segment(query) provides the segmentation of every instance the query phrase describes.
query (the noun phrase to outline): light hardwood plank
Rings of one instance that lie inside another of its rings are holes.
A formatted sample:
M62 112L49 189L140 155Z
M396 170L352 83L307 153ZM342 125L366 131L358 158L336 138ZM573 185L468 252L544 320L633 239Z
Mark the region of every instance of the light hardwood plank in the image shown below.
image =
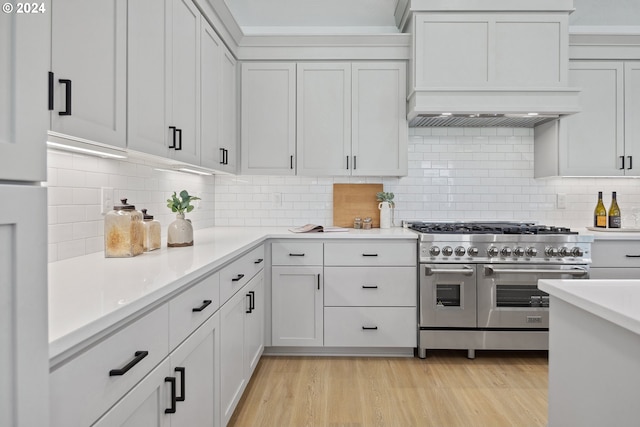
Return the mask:
M501 352L479 351L475 360L467 360L465 351L430 351L427 359L409 358L311 357L263 356L228 426L276 426L280 427L293 426L398 427L419 426L456 427L545 426L547 422L548 365L546 352Z

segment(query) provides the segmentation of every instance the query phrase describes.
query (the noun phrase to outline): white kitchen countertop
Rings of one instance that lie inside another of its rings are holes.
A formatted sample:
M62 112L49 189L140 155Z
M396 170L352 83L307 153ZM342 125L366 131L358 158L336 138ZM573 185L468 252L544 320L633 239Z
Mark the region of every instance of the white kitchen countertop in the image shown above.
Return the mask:
M595 240L640 240L640 231L628 231L631 229L621 229L621 231L612 231L609 229L604 229L604 231L595 231L585 228L575 229L575 231L578 231L580 235L592 235Z
M278 238L297 239L417 239L418 234L403 228L360 230L345 232L315 233L293 233L284 227L215 227L194 232L194 247L170 248L166 247L131 258L105 258L102 252L51 263L48 266L50 359L57 357L98 334L128 319L132 316L168 296L268 239Z
M591 279L577 280L551 280L543 279L538 282L538 287L549 294L577 307L640 335L640 280L595 280Z

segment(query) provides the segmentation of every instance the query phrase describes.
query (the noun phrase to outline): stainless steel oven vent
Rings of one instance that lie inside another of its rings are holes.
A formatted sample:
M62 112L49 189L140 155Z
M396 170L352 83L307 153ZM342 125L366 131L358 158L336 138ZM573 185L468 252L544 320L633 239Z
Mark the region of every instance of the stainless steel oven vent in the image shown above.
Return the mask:
M448 115L438 114L420 114L408 122L410 127L510 127L533 128L539 125L559 118L559 115L545 114L534 115L524 114L452 114Z

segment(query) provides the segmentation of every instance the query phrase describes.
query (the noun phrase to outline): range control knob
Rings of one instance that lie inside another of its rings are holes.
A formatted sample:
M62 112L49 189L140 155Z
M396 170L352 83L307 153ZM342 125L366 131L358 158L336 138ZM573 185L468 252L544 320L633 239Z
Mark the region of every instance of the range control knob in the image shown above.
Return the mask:
M570 256L570 252L568 248L564 247L563 247L559 249L558 253L560 257L563 257Z
M477 247L469 247L467 251L468 255L471 256L477 256L479 253L479 251Z
M446 246L442 248L442 254L445 256L450 256L453 254L453 250L450 246Z
M525 251L524 248L520 247L516 247L513 252L514 256L518 257L522 257L525 255Z
M455 248L455 255L461 257L459 256L463 256L465 253L465 248L461 246L459 246Z
M576 257L582 257L584 254L581 248L577 247L575 247L571 249L571 256Z
M489 257L494 257L498 255L499 253L498 247L492 246L487 249L487 253Z
M505 257L507 257L511 256L512 252L511 248L509 247L503 247L500 252L501 255Z
M537 249L534 247L527 247L525 251L525 255L528 257L533 257L537 256Z
M437 246L431 246L429 250L429 254L432 256L436 256L440 254L440 248Z
M548 257L557 257L559 254L559 252L557 248L553 247L546 247L545 250L545 255Z

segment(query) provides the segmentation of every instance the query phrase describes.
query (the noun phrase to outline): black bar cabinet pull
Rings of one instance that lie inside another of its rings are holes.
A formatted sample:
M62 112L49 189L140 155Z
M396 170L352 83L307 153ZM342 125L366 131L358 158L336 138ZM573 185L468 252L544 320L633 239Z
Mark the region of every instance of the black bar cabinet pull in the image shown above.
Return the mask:
M376 330L379 328L376 326L370 327L362 326L362 330Z
M51 111L54 109L54 73L49 71L48 74L48 110Z
M627 156L629 165L628 168L630 171L632 168L632 156Z
M305 256L305 253L289 253L289 257L290 256L302 257Z
M212 303L212 300L203 300L203 304L200 306L192 309L192 312L200 312L202 311L208 306Z
M252 312L255 308L255 291L250 291L248 292L250 295L250 308Z
M176 391L176 378L174 377L165 377L165 382L169 382L171 386L171 407L166 409L165 408L165 413L169 413L171 414L176 412L176 404L177 400Z
M235 282L236 282L242 279L245 275L243 274L238 274L237 277L233 278L232 281Z
M256 259L258 260L254 261L254 264L259 264L263 262L263 259Z
M290 169L294 169L293 164L293 155L291 155L290 158Z
M223 165L225 164L225 149L223 148L219 148L219 149L221 153L221 159L219 163Z
M362 285L362 288L365 289L376 289L379 287L376 285Z
M148 355L148 351L136 351L134 354L135 357L128 364L123 367L119 369L113 369L109 371L109 376L120 376L125 374L132 368Z
M226 149L224 149L224 164L227 165L228 163L228 150Z
M625 257L630 258L640 258L640 254L626 254Z
M186 375L186 368L184 367L175 367L174 371L181 374L180 384L181 390L181 395L178 397L176 392L176 401L185 401L185 397L186 381L185 379Z
M355 170L357 167L357 158L354 154L353 159L353 169Z
M346 156L346 168L348 171L349 167L349 156Z
M317 289L320 290L320 275L318 272L317 277Z
M367 257L376 257L378 256L377 252L376 254L371 254L363 253L362 256Z
M252 301L251 303L252 297L250 292L244 295L249 298L249 306L246 310L245 313L252 313Z
M170 128L172 131L172 144L167 148L175 148L176 146L176 127L174 126L169 126L169 130Z
M178 135L178 144L175 148L176 151L182 150L182 129L177 128L176 131Z
M62 116L71 115L72 107L72 84L71 80L67 79L59 79L59 83L60 83L65 85L65 110L58 113Z
M620 169L622 170L625 169L625 161L624 156L619 156L621 160L621 165Z

